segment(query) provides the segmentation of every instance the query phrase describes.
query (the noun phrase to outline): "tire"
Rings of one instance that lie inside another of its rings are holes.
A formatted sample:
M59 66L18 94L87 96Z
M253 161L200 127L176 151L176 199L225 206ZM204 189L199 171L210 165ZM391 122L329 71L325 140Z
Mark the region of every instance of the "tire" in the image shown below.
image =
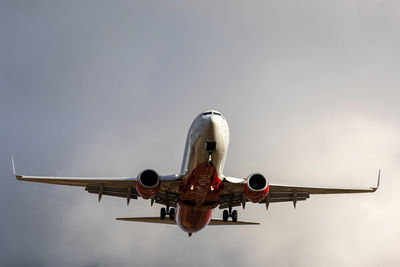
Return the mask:
M175 208L171 208L169 212L169 219L171 220L175 220Z
M229 221L228 220L229 215L227 210L224 210L223 213L223 221L225 222Z
M166 209L165 208L161 208L160 213L160 219L163 220L165 219L166 215Z
M234 210L232 213L232 220L233 222L237 222L238 216L237 210Z

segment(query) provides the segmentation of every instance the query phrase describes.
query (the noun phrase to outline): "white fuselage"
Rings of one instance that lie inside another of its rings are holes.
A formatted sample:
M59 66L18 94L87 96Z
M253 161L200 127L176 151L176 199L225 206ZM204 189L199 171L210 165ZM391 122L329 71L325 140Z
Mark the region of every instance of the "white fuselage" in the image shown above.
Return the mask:
M229 145L229 130L227 122L221 113L217 111L213 111L209 110L202 113L197 116L191 125L188 132L184 153L181 171L181 175L184 177L190 174L198 165L207 161L208 159L208 155L206 149L206 142L216 142L216 148L212 155L213 163L218 173L219 177L223 178L223 170L225 162L227 150Z

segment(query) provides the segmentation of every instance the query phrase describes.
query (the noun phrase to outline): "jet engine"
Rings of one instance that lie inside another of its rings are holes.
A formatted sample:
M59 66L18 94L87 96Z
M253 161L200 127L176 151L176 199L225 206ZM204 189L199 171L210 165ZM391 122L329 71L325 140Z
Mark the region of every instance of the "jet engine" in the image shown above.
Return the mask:
M143 171L138 175L136 185L136 190L140 196L144 199L148 199L153 198L157 194L160 189L160 178L158 174L153 170L149 169Z
M260 174L256 173L252 174L246 178L245 189L245 194L248 200L249 200L254 203L257 203L264 199L267 195L269 191L269 182L267 178Z

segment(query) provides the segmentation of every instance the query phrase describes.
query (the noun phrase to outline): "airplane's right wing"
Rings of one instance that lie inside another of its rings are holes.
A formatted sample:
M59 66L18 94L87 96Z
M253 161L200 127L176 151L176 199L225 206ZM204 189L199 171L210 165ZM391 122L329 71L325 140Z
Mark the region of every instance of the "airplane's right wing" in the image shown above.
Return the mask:
M85 187L85 190L89 193L98 194L99 202L103 195L107 195L115 197L121 197L127 199L128 205L131 199L137 199L139 195L136 189L136 182L137 178L133 177L66 177L44 176L33 176L16 174L14 163L12 159L12 166L14 175L18 180L31 182L53 184L57 185L78 186ZM172 175L168 175L160 176L161 186L159 191L152 202L168 205L175 208L177 201L177 193L181 177L177 174Z

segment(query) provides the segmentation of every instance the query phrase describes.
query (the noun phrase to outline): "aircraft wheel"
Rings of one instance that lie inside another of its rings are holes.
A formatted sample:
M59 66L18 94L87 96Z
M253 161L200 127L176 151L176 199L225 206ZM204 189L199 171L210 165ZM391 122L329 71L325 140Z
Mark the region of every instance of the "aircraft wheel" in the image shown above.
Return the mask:
M224 210L223 213L223 221L225 222L229 221L228 220L229 215L227 210Z
M166 215L166 209L165 208L161 208L160 213L160 219L163 220L165 219Z
M169 211L169 216L170 220L175 220L175 208L171 208Z
M238 216L237 210L234 210L232 213L232 220L233 222L237 222Z

